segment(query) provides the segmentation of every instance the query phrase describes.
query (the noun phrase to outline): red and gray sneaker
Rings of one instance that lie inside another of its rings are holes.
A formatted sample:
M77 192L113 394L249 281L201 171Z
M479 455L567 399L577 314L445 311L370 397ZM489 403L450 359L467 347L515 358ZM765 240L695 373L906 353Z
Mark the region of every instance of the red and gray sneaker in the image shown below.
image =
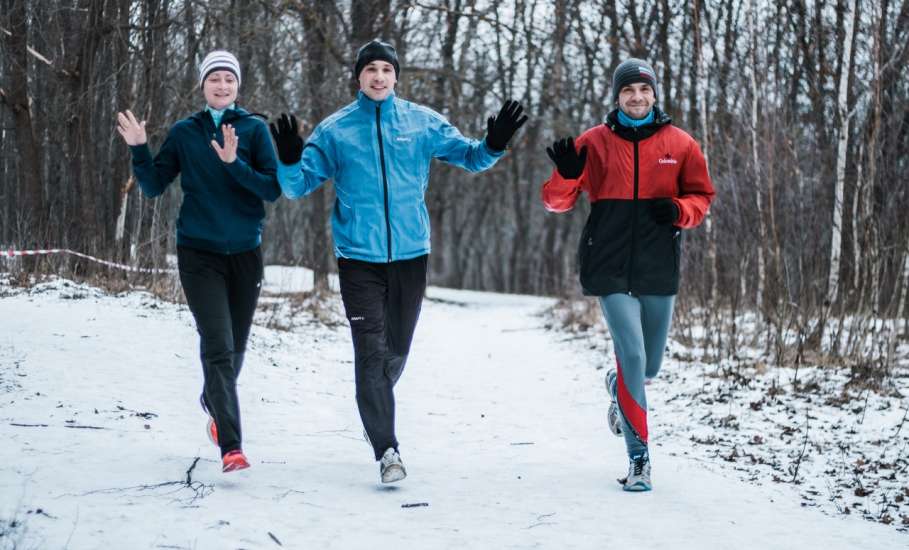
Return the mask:
M229 451L222 458L222 472L226 473L251 467L242 451L238 449L238 450Z
M209 416L207 423L206 429L206 433L210 441L216 446L218 446L218 430L213 418Z
M208 417L206 428L206 434L209 440L216 446L218 446L218 434L217 427L205 403L204 394L201 394L199 399L201 407Z

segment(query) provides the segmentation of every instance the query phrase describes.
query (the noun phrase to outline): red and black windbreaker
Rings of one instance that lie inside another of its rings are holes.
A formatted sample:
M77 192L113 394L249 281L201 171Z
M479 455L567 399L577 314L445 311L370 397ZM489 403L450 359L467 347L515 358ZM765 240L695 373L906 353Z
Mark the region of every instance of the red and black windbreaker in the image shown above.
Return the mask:
M701 223L715 194L703 155L696 141L684 131L672 125L670 116L654 108L654 122L637 128L629 128L618 124L617 110L609 114L605 123L584 132L575 142L577 150L587 145L587 160L582 175L576 179L564 179L555 169L541 191L545 207L553 213L571 210L583 190L591 201L591 212L582 233L579 248L579 265L581 285L585 294L603 296L617 292L650 295L672 295L678 293L681 246L681 229L693 228ZM671 198L679 210L679 218L675 225L658 225L652 217L649 203L659 198Z

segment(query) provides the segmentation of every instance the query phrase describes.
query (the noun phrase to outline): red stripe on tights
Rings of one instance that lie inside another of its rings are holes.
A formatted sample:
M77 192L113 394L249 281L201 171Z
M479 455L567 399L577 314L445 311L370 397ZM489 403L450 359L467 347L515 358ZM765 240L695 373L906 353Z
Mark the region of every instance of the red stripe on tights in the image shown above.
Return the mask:
M617 396L622 414L644 444L648 444L647 411L637 403L628 390L625 384L620 363L617 358Z

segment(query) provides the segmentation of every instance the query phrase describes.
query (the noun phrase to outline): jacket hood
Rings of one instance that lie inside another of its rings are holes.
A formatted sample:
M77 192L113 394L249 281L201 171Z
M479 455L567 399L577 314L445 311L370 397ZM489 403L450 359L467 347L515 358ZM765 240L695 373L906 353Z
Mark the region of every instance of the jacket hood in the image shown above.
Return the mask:
M268 117L262 113L250 112L239 106L236 106L232 109L226 109L221 122L226 122L251 117L258 117L267 122ZM206 119L211 120L211 116L205 108L189 116L190 119L201 123Z
M637 141L647 138L651 136L664 126L671 124L672 120L670 116L654 105L653 109L654 117L653 122L634 128L630 128L623 125L619 122L618 115L619 108L615 109L608 114L604 123L608 127L614 132L624 139L631 141Z

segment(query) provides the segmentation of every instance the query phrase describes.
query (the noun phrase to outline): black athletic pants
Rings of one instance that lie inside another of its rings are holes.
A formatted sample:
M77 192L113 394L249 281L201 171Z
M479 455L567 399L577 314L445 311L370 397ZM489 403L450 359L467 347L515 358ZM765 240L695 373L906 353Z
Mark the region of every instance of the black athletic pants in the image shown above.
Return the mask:
M218 429L218 438L222 456L232 450L241 449L241 425L236 383L242 367L243 359L263 276L263 266L260 248L234 254L222 254L178 246L178 263L181 283L200 336L200 352L204 378L203 400Z
M425 293L428 255L416 258L388 263L372 263L342 258L338 260L341 295L350 325L355 355L356 398L361 419L374 449L376 460L380 459L385 450L390 447L397 449L398 443L395 434L395 403L393 389L404 368Z

